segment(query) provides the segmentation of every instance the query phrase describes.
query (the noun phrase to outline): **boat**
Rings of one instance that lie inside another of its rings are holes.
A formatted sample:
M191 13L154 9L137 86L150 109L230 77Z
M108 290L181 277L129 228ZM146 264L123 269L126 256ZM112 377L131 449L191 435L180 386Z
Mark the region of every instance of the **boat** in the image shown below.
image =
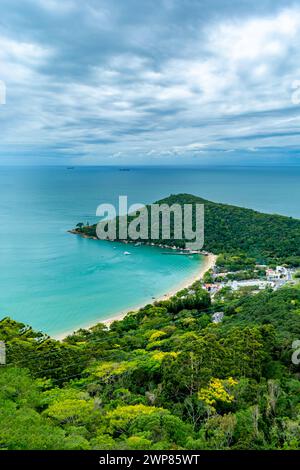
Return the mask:
M124 255L130 255L131 253L127 251L126 252L125 250Z

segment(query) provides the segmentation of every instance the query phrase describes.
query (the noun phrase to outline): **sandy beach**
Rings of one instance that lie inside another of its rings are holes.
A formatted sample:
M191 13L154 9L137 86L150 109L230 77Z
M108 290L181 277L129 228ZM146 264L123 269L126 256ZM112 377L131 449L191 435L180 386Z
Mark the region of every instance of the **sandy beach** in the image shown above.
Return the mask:
M200 280L203 276L209 269L213 268L216 262L216 255L212 254L204 255L204 259L201 263L199 269L192 277L190 276L178 285L178 284L171 290L161 296L156 297L151 299L148 303L153 303L157 301L166 300L170 298L174 295L179 291L192 285L195 281ZM100 323L104 324L109 327L110 324L115 321L121 320L130 312L138 310L146 305L147 302L143 302L143 303L120 312L115 315L110 317L106 319L100 319L90 324L85 325L80 327L80 328L85 329L91 328L97 324ZM53 335L54 339L61 340L74 333L77 330L70 330L56 335ZM79 328L75 328L78 330Z

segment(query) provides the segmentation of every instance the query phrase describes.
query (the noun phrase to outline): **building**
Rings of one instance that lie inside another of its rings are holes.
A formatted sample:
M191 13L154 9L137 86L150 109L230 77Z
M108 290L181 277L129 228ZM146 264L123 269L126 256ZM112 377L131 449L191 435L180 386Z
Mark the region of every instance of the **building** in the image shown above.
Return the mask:
M235 291L244 287L255 287L259 289L260 290L262 290L268 287L273 287L273 283L269 281L258 279L250 279L248 280L235 281L231 281L227 284Z
M268 281L272 281L287 280L289 277L289 272L287 268L281 266L277 266L275 270L273 269L267 269L266 272L266 276Z
M207 290L210 294L214 294L220 290L220 289L225 286L222 284L215 284L205 283L203 286L205 290Z

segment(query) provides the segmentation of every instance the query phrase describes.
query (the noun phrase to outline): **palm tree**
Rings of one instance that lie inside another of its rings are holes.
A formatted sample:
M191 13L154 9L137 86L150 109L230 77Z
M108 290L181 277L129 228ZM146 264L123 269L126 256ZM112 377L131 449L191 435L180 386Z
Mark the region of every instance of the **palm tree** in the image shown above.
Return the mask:
M78 227L79 231L82 231L82 227L85 225L82 223L78 223L76 226L77 229Z

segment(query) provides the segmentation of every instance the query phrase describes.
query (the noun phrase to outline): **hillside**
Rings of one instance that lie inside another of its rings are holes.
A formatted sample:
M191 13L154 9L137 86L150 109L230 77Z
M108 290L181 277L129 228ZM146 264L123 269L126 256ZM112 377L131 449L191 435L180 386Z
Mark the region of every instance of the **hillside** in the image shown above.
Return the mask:
M256 295L239 293L224 295L211 304L208 294L196 282L191 291L186 289L170 300L147 306L112 324L110 330L100 324L89 330L80 330L62 343L45 337L7 318L0 322L0 340L6 341L8 365L0 367L0 449L95 449L109 450L206 449L298 449L300 445L299 433L300 423L299 412L300 400L299 367L291 362L293 341L300 335L300 289L286 287L276 292L264 291ZM211 323L211 313L221 309L226 313L222 324Z
M290 263L296 265L300 264L300 220L284 216L260 213L251 209L243 208L226 204L212 202L190 194L177 194L155 202L159 204L178 204L182 205L187 204L204 204L205 210L205 241L203 249L217 254L242 252L262 262L273 260ZM160 239L150 241L157 244L164 243L182 248L186 240L176 240L173 236L173 228L171 225L171 240ZM83 227L79 231L91 236L96 236L95 226ZM149 234L150 232L151 222L149 218ZM129 222L133 219L129 218Z

